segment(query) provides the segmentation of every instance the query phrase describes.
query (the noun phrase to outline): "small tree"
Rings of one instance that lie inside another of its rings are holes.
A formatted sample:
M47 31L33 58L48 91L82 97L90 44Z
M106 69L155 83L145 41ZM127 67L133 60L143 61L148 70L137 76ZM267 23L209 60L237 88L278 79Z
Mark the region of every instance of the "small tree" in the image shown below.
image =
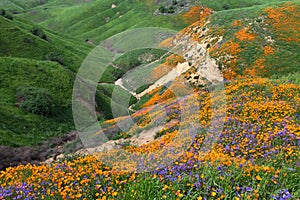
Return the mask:
M47 116L51 116L53 115L54 105L54 101L49 91L43 88L27 87L19 87L17 90L16 97L17 95L17 101L16 105L18 106L25 111L28 112L35 114Z

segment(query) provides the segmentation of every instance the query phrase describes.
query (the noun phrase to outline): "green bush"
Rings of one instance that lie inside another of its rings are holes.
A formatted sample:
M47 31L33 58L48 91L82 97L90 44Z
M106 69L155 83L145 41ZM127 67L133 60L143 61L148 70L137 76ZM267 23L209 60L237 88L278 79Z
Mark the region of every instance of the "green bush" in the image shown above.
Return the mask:
M0 15L3 16L5 16L6 12L4 9L1 9L0 11Z
M50 52L45 58L48 60L56 62L62 65L66 64L64 63L64 59L62 55L60 53L54 52Z
M42 29L37 27L33 27L30 31L32 34L37 36L41 38L42 39L47 41L48 39L45 33Z
M171 14L174 13L175 13L175 7L173 6L171 6L169 7L167 12Z
M166 7L165 6L161 6L159 9L160 12L162 13L166 13L168 11Z
M228 10L230 8L229 4L225 4L221 7L225 10Z
M49 92L49 91L43 88L27 87L18 87L17 90L16 97L17 95L17 101L16 105L18 106L25 111L28 112L39 115L50 116L54 115L53 114L54 108L54 102L53 98Z
M13 20L13 16L9 13L5 12L7 11L3 9L0 10L0 15L8 19Z

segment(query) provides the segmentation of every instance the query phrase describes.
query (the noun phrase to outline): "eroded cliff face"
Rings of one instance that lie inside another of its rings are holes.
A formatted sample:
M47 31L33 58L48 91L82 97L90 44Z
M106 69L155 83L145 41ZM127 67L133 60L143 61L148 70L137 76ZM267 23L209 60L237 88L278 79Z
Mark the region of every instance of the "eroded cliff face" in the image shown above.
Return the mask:
M211 21L206 21L203 23L196 23L185 29L180 33L180 37L178 39L174 39L173 44L179 43L183 45L183 55L186 60L190 63L191 67L189 71L189 76L186 77L191 84L195 86L204 86L210 83L217 83L223 81L223 77L221 72L217 65L217 61L212 58L209 54L209 49L212 44L221 41L223 37L216 37L211 34L209 30L208 25Z
M204 20L195 23L179 32L177 35L161 44L163 46L165 46L173 50L176 55L182 56L185 62L179 62L172 68L167 72L162 72L165 70L161 70L161 74L164 74L159 79L146 90L139 95L139 97L144 95L158 87L166 84L171 81L176 81L177 78L181 76L194 87L205 86L209 84L213 84L218 83L223 81L223 77L222 75L221 68L218 67L217 60L213 59L209 54L210 47L223 40L221 36L214 36L209 30L208 26L210 22L209 20ZM158 67L164 68L165 66L162 65Z
M213 59L209 54L209 50L211 46L223 40L221 36L215 36L209 31L208 24L211 22L207 20L198 22L197 22L181 31L173 37L168 39L160 44L162 48L168 48L172 54L167 58L165 62L152 69L151 74L140 74L144 78L137 77L130 71L123 77L117 80L115 84L120 86L136 97L138 99L160 87L168 87L173 84L183 84L178 82L179 80L188 83L193 87L203 87L211 84L215 84L223 81L222 73L217 63L217 60ZM151 82L150 86L137 95L132 89L126 87L128 82L140 80L148 78L148 82ZM131 71L137 70L135 68Z

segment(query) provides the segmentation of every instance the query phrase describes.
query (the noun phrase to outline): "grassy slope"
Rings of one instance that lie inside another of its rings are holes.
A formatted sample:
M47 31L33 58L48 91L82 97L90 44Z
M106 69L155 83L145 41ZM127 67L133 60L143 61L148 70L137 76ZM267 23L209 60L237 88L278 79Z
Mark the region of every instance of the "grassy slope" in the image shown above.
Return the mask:
M73 81L73 77L70 73L66 72L62 66L52 62L41 61L19 58L8 58L0 57L0 74L1 78L0 87L1 94L0 103L1 110L0 119L1 123L0 136L0 145L16 146L31 145L39 143L53 136L57 136L68 131L72 128L72 123L70 97L72 93ZM57 106L55 116L51 117L45 117L24 112L19 108L15 106L16 98L16 89L21 86L29 86L43 88L47 89L52 95Z
M77 42L76 40L65 37L61 35L56 34L50 31L44 30L48 38L48 42L30 33L30 31L35 25L17 17L12 21L9 20L3 17L0 17L0 25L1 29L0 36L0 44L1 42L0 51L0 56L8 56L28 58L40 60L44 60L52 52L58 53L64 61L64 65L75 72L76 72L84 58L93 47L83 42Z
M78 0L64 0L60 1L56 0L46 0L48 1L42 0L29 0L25 1L21 0L2 0L0 3L0 7L10 11L24 12L23 11L37 7L41 7L45 6L49 7L54 6L68 6L76 4L86 3L86 1Z
M211 55L220 61L224 68L224 77L228 79L251 76L258 76L269 77L275 74L285 75L300 70L300 63L299 24L300 15L298 11L300 7L300 1L294 1L294 4L281 4L283 3L261 5L253 7L223 11L214 14L211 18L212 22L210 26L213 34L223 36L223 43L217 44L210 49ZM274 13L280 13L279 17L270 15L270 11L266 11L269 6ZM223 58L228 55L233 56L229 59ZM243 32L246 28L247 32ZM231 48L234 44L236 46Z
M31 34L29 30L34 26L20 18L16 18L12 21L0 16L0 25L1 29L0 34L1 84L1 98L0 102L1 106L1 133L0 144L10 145L14 146L33 145L45 140L50 137L63 134L72 128L71 100L72 94L74 74L80 66L81 62L93 46L87 44L83 42L78 42L72 39L46 30L48 41L43 40L40 38ZM15 106L16 96L16 89L20 86L30 86L44 88L49 90L57 103L60 107L57 110L57 116L50 118L46 118L41 116L25 113ZM112 117L110 109L111 99L110 100L111 92L105 93L103 88L99 88L98 97L99 110L101 119ZM64 59L64 66L52 61L44 61L51 52L57 53ZM124 95L127 93L120 88L121 93Z
M256 5L262 5L268 3L283 2L287 0L270 0L266 2L267 1L261 0L252 0L248 1L240 0L213 0L215 1L207 0L199 0L202 4L208 7L214 9L212 10L219 11L224 10L223 6L226 5L228 6L227 9L232 9L250 7Z
M195 120L199 120L203 123L192 147L170 166L164 166L150 172L140 173L114 170L105 166L96 156L70 157L50 165L35 166L29 165L11 169L0 174L0 187L9 188L12 193L4 193L5 197L14 197L18 195L31 196L36 199L41 197L63 199L68 197L94 199L98 198L111 199L215 199L270 199L274 196L278 199L283 196L287 199L299 199L299 160L299 108L295 107L299 102L299 84L299 73L291 77L285 77L278 80L256 79L234 81L225 85L227 104L226 112L229 117L225 120L224 127L220 133L216 133L220 138L212 151L202 154L201 145L207 125L210 120L209 114L210 110L210 95L205 92L201 94L203 108L200 115L196 113L189 115L187 121L183 122L182 131L192 130ZM142 147L128 146L123 146L128 154L128 160L120 165L131 167L135 164L129 160L133 152L151 153L153 159L163 160L168 157L173 158L173 154L160 155L156 150L161 148L161 144L169 144L169 137L180 133L166 125L163 130L167 130L157 141L148 143ZM137 125L141 132L156 123L150 120L164 118L165 110L155 112L149 111L136 113L135 117L139 119ZM105 158L109 157L114 160L123 159L124 153L116 154L113 150L104 153ZM176 104L165 105L166 109L176 108ZM113 124L123 119L110 120L107 124ZM52 183L45 186L38 186L43 183ZM137 128L133 127L131 132L136 132ZM20 192L30 190L29 194ZM294 79L292 83L286 79ZM177 141L180 147L182 141ZM294 198L287 198L290 194ZM47 177L43 174L52 174ZM171 120L175 116L170 115ZM46 192L47 189L54 192Z
M217 43L218 40L212 40L208 51L213 58L217 59L222 68L224 78L229 80L253 77L280 77L300 71L300 61L299 24L300 16L298 11L300 8L300 1L294 1L293 5L280 2L249 7L227 10L214 13L208 19L212 22L207 25L209 38L213 38L217 36L222 37L222 41ZM193 29L189 28L184 29L185 34L191 35L200 42L206 37L201 37L203 25L203 20L192 25ZM155 100L156 102L162 100L156 96L151 98L147 95L136 105L146 104ZM280 16L276 18L271 15L267 8ZM164 93L156 92L162 98L168 91ZM199 32L194 31L196 28Z
M1 95L0 105L1 107L1 134L0 145L16 146L31 145L39 143L50 137L60 135L72 129L71 98L74 75L67 71L66 67L76 71L79 66L84 54L86 54L91 47L83 43L81 44L75 41L46 31L48 38L48 42L40 38L31 34L29 30L33 27L33 25L21 19L15 19L11 21L0 16L0 44L0 53ZM21 86L29 86L43 88L47 89L51 93L57 106L57 112L56 116L49 118L24 112L15 106L16 98L16 89ZM52 52L56 52L63 58L65 66L64 67L55 62L47 61L42 61Z
M118 7L111 9L112 3L110 0L99 0L88 3L75 5L66 7L62 6L56 6L57 2L53 1L45 5L34 8L23 15L25 17L32 20L45 27L64 33L82 40L91 39L97 42L130 28L137 27L159 26L178 30L186 25L183 20L175 16L159 16L153 17L153 13L158 6L155 4L147 4L138 1L128 0L123 1L119 0L113 2ZM43 9L47 6L47 10ZM108 22L105 21L109 18Z

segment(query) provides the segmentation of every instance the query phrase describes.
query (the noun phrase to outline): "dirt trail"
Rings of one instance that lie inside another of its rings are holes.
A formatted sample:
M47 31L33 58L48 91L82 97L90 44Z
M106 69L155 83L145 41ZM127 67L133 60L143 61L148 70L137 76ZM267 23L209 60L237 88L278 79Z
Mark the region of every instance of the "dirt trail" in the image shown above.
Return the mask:
M123 139L123 138L116 140L111 140L97 147L82 149L76 152L76 154L87 154L104 151L107 150L111 150L115 148L117 146L124 143L129 142L131 145L135 145L140 146L149 142L153 141L154 139L155 134L161 130L164 126L156 126L158 127L154 127L148 130L144 130L140 133L139 134L127 139Z

